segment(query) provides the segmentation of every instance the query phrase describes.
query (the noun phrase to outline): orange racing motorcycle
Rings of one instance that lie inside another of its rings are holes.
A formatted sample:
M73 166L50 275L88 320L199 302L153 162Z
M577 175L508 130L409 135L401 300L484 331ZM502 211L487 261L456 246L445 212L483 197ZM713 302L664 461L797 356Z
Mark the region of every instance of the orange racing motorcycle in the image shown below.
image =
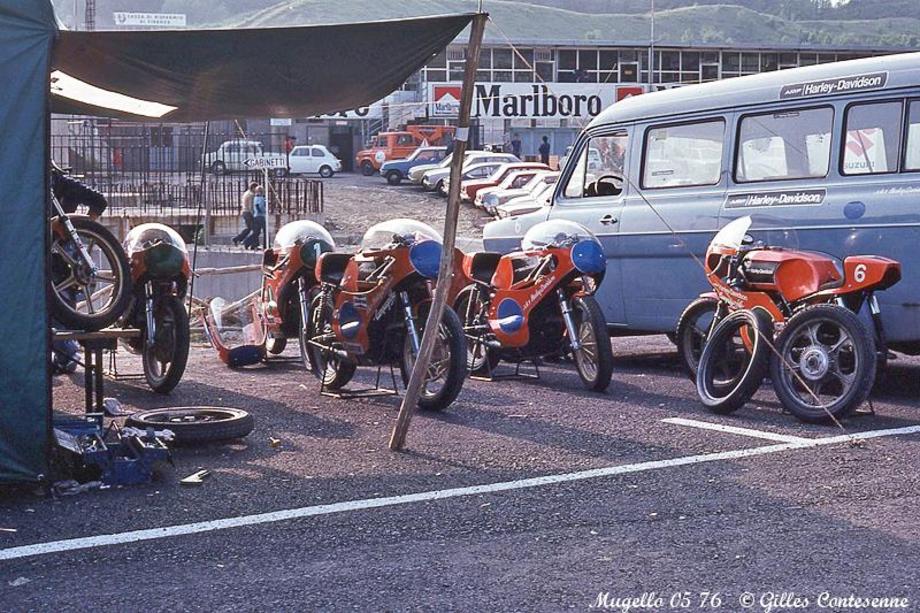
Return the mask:
M121 326L138 328L141 333L139 337L125 339L124 344L129 350L142 356L144 376L150 388L159 393L170 393L180 381L186 368L190 344L189 317L184 303L191 274L189 257L185 242L175 230L160 223L146 223L135 227L125 236L124 247L129 260L134 290L132 299L121 321Z
M753 219L746 215L727 224L714 238L707 251L703 265L714 291L687 307L677 332L682 354L691 356L702 343L696 368L697 391L703 403L716 413L728 413L740 407L756 392L769 370L773 386L782 406L804 422L821 422L846 416L867 398L873 386L879 361L887 359L887 347L876 294L901 280L901 264L888 258L866 255L846 257L841 264L828 254L763 245L748 235ZM702 303L708 304L710 324L704 334L693 319L704 319ZM871 326L858 316L864 308L868 310Z
M324 253L316 265L316 275L321 283L321 290L312 303L308 357L312 370L326 389L339 390L352 379L358 365L383 366L398 363L404 383L408 382L420 345L440 264L443 240L436 231L424 223L407 219L395 219L372 226L364 235L358 254ZM425 410L443 410L455 400L461 390L465 376L466 343L461 323L453 310L448 307L444 313L418 405Z
M462 319L469 349L468 366L472 373L490 376L500 360L516 362L572 353L579 376L587 388L594 391L604 391L610 383L613 367L613 356L604 316L593 294L602 281L606 268L606 257L599 241L588 229L576 223L562 220L550 220L535 225L523 236L521 251L503 255L495 253L477 253L465 258L466 275L474 281L456 297L455 309Z

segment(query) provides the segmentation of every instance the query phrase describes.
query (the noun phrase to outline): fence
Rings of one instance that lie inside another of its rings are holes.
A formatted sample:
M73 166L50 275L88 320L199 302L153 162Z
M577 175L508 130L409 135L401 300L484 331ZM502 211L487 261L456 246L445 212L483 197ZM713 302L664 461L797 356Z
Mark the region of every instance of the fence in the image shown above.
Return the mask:
M90 186L106 195L111 214L140 214L169 216L186 215L200 203L214 215L238 214L241 195L250 181L263 182L263 173L241 171L245 158L261 155L285 155L286 133L242 134L235 124L213 125L205 142L205 127L200 124L179 125L135 123L104 119L76 119L57 117L52 120L51 153L53 158ZM302 215L322 213L324 193L321 181L290 177L272 177L267 192L270 214ZM217 159L226 163L217 174L213 172ZM208 171L202 184L202 161Z

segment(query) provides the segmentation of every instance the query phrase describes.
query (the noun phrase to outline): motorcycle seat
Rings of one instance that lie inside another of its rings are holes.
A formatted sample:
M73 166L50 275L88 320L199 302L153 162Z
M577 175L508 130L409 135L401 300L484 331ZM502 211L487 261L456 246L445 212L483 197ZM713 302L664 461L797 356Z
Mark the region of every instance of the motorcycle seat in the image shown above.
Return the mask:
M485 285L490 285L502 256L501 254L492 252L480 252L472 255L470 267L470 276L476 282Z
M337 253L323 253L318 260L319 275L321 282L338 286L341 282L347 267L352 258L351 254Z

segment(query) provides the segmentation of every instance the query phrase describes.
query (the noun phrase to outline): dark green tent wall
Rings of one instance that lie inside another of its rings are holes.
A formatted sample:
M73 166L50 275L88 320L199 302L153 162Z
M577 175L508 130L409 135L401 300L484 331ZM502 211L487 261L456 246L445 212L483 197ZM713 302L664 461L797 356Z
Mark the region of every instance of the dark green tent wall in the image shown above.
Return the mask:
M49 62L56 30L53 9L49 0L0 0L0 130L0 183L3 195L0 199L0 274L3 288L0 292L0 482L35 481L45 472L50 417L47 354L47 320L45 286L48 98Z

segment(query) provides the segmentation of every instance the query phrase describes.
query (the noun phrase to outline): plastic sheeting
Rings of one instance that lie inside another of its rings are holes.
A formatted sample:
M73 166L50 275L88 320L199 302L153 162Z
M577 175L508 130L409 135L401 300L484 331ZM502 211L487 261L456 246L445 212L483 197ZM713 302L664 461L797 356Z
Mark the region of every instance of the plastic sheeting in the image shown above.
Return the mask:
M440 52L472 21L470 14L363 23L262 29L105 32L62 32L55 50L52 105L54 112L151 119L174 122L244 118L303 117L358 108L383 98L401 86L407 78Z
M46 469L46 452L50 430L50 392L48 382L48 327L45 284L47 195L48 108L47 87L51 49L55 34L54 14L49 0L0 0L0 81L4 84L0 97L0 127L3 145L0 149L0 183L4 186L0 203L0 274L4 287L0 294L0 448L0 482L35 481Z

